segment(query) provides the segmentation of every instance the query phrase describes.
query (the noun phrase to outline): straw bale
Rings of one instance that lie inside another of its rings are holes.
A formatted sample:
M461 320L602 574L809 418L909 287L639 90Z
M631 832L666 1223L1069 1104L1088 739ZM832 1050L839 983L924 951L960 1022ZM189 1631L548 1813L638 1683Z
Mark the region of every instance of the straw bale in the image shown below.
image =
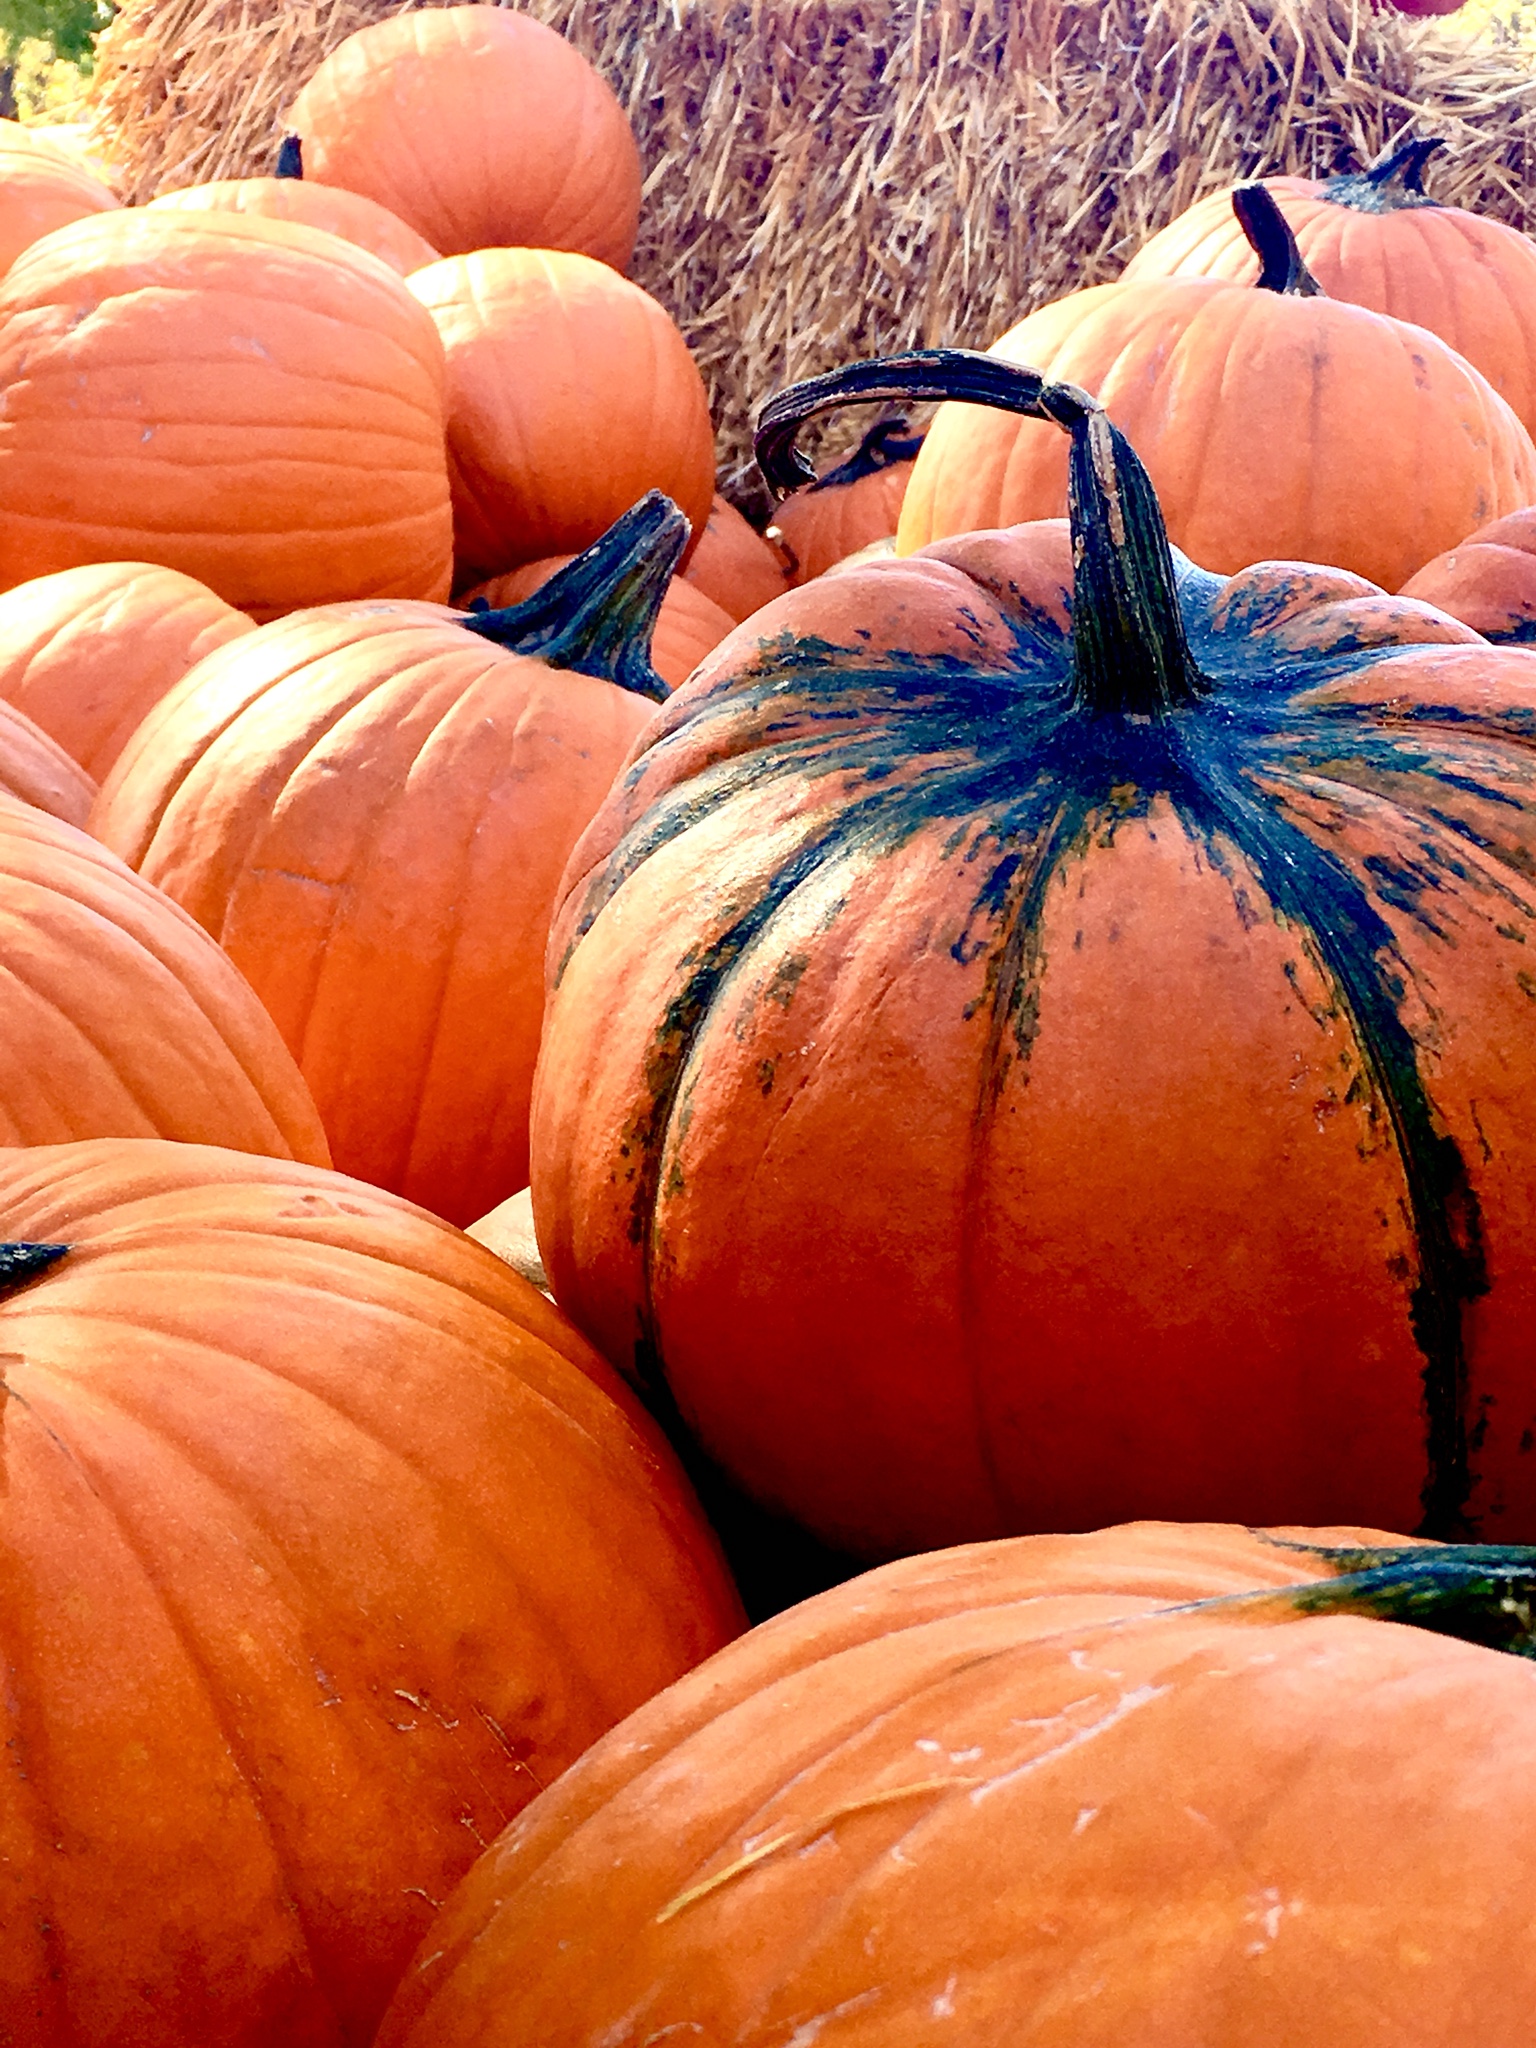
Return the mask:
M645 214L632 274L678 318L712 391L725 486L744 508L763 510L749 462L749 416L773 388L865 352L942 344L984 345L1036 304L1115 275L1144 237L1205 191L1235 178L1285 169L1323 176L1411 133L1440 133L1449 144L1433 170L1435 196L1528 227L1536 88L1526 53L1347 0L524 0L597 63L629 110L647 169ZM411 0L128 0L102 42L93 103L127 198L270 166L287 107L321 56L355 28L403 9Z

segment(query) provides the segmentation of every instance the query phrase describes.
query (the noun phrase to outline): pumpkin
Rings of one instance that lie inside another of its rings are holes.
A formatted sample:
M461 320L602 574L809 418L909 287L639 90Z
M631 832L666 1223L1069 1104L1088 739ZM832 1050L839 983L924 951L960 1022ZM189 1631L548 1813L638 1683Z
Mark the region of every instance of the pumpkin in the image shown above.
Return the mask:
M360 29L331 51L300 92L289 115L308 176L370 197L387 207L446 255L511 245L581 251L621 271L633 253L643 179L638 149L621 106L603 78L568 41L528 14L487 5L460 5L401 14Z
M990 357L936 353L856 368L786 394L765 416L762 458L779 487L791 478L780 437L824 404L945 398L1067 420L1073 439L1074 524L971 535L817 580L739 627L666 704L571 859L554 925L530 1154L537 1236L556 1299L761 1503L862 1556L1151 1515L1515 1533L1536 1527L1536 1388L1529 1371L1536 1215L1536 766L1526 745L1536 654L1491 648L1466 626L1336 569L1280 562L1223 580L1168 554L1145 471L1095 401Z
M85 827L97 792L94 780L43 729L9 703L0 701L0 792L37 807L77 827Z
M1428 328L1479 369L1530 430L1536 433L1536 361L1526 339L1536 325L1536 243L1503 221L1435 202L1423 189L1424 166L1441 141L1429 137L1392 148L1365 170L1317 180L1291 175L1263 180L1296 237L1301 256L1328 294ZM1209 194L1148 240L1127 265L1122 282L1178 276L1214 277L1246 285L1258 275L1259 261L1233 218L1230 189Z
M447 438L458 586L473 584L528 562L586 547L647 490L661 490L680 505L695 533L706 525L714 486L713 436L705 385L675 324L650 295L589 256L524 248L489 248L439 262L413 274L408 285L438 325L447 361Z
M7 121L0 125L0 276L8 270L20 254L44 236L69 223L98 214L117 211L120 202L102 180L62 150Z
M789 588L788 568L780 551L757 532L731 502L716 492L704 530L696 535L694 551L680 574L724 610L732 620L738 623Z
M386 207L365 196L297 176L280 175L215 181L158 195L149 205L149 211L227 212L293 222L330 232L378 257L401 276L438 260L441 253Z
M1418 1546L1367 1530L1258 1531L1145 1526L976 1546L884 1567L752 1631L607 1735L500 1837L430 1928L378 2034L377 2048L570 2048L601 2042L838 2043L838 2048L1122 2047L1125 2042L1513 2048L1530 2027L1536 1828L1536 1699L1529 1665L1536 1554Z
M341 597L447 595L452 527L442 437L442 360L435 330L404 286L379 260L313 228L246 215L129 210L73 223L22 254L0 288L0 386L7 394L0 430L0 588L83 563L132 559L179 569L258 618Z
M1435 605L1495 641L1536 641L1536 507L1527 507L1470 534L1465 541L1423 566L1403 587L1402 594Z
M1389 590L1475 527L1536 499L1536 448L1509 408L1480 375L1427 331L1317 294L1277 208L1263 186L1241 187L1238 205L1267 265L1258 289L1182 277L1092 287L1032 313L994 345L991 354L1096 392L1140 453L1161 496L1172 539L1203 567L1226 573L1267 558L1304 559L1350 569ZM1060 514L1065 504L1065 461L1048 425L950 406L937 415L916 463L897 530L902 554L945 535Z
M0 795L0 1044L0 1146L33 1146L94 1137L161 1137L329 1164L325 1139L310 1095L268 1016L231 962L189 916L81 830L10 796Z
M657 1430L550 1305L478 1245L420 1210L336 1174L197 1146L118 1141L43 1147L0 1157L0 1347L5 1363L5 1489L0 1501L0 1644L9 1678L0 1712L9 1767L0 1825L0 1983L13 2047L362 2048L435 1905L499 1828L606 1728L734 1634L740 1614L708 1533Z
M676 688L732 628L735 620L699 588L682 576L674 575L665 589L655 621L649 653L650 666L669 688ZM464 593L462 601L466 608L504 609L522 603L574 558L566 555L535 562L491 580Z
M0 696L22 710L97 780L105 774L144 715L205 654L253 628L254 622L192 577L143 561L90 564L31 580L0 594Z
M778 509L768 534L792 559L791 583L802 584L854 554L896 532L903 498L923 436L908 434L906 420L899 416L877 422L847 459L786 499Z
M665 500L651 499L519 609L459 618L420 606L355 606L301 613L231 643L205 660L145 720L102 789L92 829L216 936L270 1011L315 1095L337 1166L466 1223L527 1183L527 1110L543 1005L542 953L562 863L664 691L644 656L652 622L682 542L682 518Z

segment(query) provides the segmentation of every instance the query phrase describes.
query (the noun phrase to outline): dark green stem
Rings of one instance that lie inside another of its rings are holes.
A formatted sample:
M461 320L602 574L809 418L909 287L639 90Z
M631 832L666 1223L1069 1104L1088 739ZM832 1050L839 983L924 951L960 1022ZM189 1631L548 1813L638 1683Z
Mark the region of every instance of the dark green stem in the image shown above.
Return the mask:
M1285 1543L1280 1547L1301 1551L1327 1569L1330 1576L1311 1583L1234 1597L1238 1604L1317 1615L1347 1613L1404 1624L1523 1657L1536 1658L1536 1547L1487 1545L1441 1545L1356 1549Z
M274 175L281 179L303 179L302 140L297 133L289 132L283 137L279 149Z
M0 1244L0 1299L21 1288L64 1257L70 1247L52 1243L4 1242Z
M903 415L878 421L866 434L856 450L836 467L817 479L809 488L815 491L849 486L900 463L913 460L921 448L923 434L908 434L908 422Z
M1236 186L1232 193L1233 209L1247 239L1260 260L1261 268L1256 288L1293 296L1324 296L1323 290L1303 262L1292 230L1269 189L1261 183L1255 182Z
M511 651L536 656L550 665L605 680L658 702L669 694L650 663L650 646L660 606L690 533L689 523L677 506L660 491L652 491L610 526L594 544L553 575L523 603L499 610L471 611L462 617L464 627Z
M1071 434L1068 501L1075 564L1073 685L1075 702L1087 712L1163 716L1203 694L1208 687L1190 653L1178 602L1171 554L1155 492L1140 460L1095 398L1071 385L1049 383L1040 373L971 351L929 350L856 364L791 387L766 403L758 419L755 455L771 490L781 497L815 476L795 445L798 429L817 415L854 403L910 403L937 399L983 405L1058 424Z
M1361 212L1382 213L1409 207L1433 206L1438 203L1422 191L1422 176L1429 157L1445 146L1443 137L1431 137L1408 142L1379 156L1366 170L1335 177L1325 182L1322 195L1329 201Z

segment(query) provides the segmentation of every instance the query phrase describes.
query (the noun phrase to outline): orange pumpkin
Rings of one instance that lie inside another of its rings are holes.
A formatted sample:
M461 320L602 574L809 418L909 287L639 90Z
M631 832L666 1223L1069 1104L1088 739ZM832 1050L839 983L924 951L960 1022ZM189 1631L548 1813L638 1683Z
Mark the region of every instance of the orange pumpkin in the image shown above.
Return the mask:
M71 224L22 254L0 288L0 384L7 392L0 432L0 588L87 562L133 559L180 569L259 618L328 599L367 595L446 596L450 571L451 520L442 436L442 357L435 330L402 283L375 258L311 227L242 215L132 209Z
M1284 221L1263 187L1245 187L1240 201L1267 263L1258 289L1181 276L1093 287L1034 312L993 346L992 355L1094 391L1143 458L1161 497L1171 538L1203 567L1226 573L1268 558L1310 560L1350 569L1389 590L1481 523L1536 499L1536 449L1514 414L1480 374L1427 331L1353 305L1308 294ZM1065 457L1049 425L953 406L941 410L929 431L904 501L897 539L902 554L943 536L1059 514L1065 507Z
M446 254L513 246L582 251L622 271L632 255L638 221L642 173L639 154L623 110L606 82L569 42L528 14L487 5L459 5L401 13L354 32L325 58L293 103L289 123L301 141L306 175L378 200Z
M15 123L0 123L0 275L4 274L23 251L58 227L94 215L118 210L120 203L111 190L82 163Z
M9 796L0 796L0 1042L0 1146L33 1146L91 1137L164 1137L329 1164L325 1139L309 1093L267 1014L231 962L190 917L82 831Z
M295 176L272 176L216 181L158 195L150 204L148 211L228 212L297 223L328 231L373 254L402 276L437 260L441 253L387 208L361 194Z
M703 381L673 320L647 293L588 256L526 248L488 248L429 266L410 277L409 286L437 323L447 359L447 435L458 586L475 583L525 563L586 547L647 490L662 490L680 506L696 534L707 522L714 485L713 431Z
M1402 594L1436 606L1495 641L1536 641L1536 506L1530 506L1478 529L1455 547L1426 564L1403 586Z
M792 562L790 581L797 586L897 531L902 502L923 437L909 435L905 418L899 416L877 422L849 457L788 498L778 507L768 536L787 552Z
M678 687L701 661L732 629L734 620L696 585L675 574L666 587L653 628L649 657L653 670L670 689ZM574 558L565 554L523 566L465 592L461 601L467 608L503 609L522 603Z
M872 1572L753 1631L615 1729L528 1809L481 1860L428 1931L377 2038L377 2048L578 2048L601 2042L836 2043L838 2048L1124 2047L1127 2042L1322 2048L1512 2048L1526 2038L1536 1989L1536 1698L1529 1661L1536 1553L1415 1547L1372 1531L1180 1528L1157 1524L951 1550Z
M782 594L790 586L787 566L781 552L757 532L729 500L716 492L703 533L696 534L694 551L680 574L725 611L737 623Z
M99 781L143 717L195 663L229 640L252 630L254 622L194 579L178 571L140 562L89 564L25 582L0 595L0 696L20 709Z
M104 786L92 829L214 934L263 999L313 1089L338 1166L466 1223L527 1183L527 1111L543 1009L543 949L563 861L664 692L644 657L651 625L683 538L676 508L651 500L517 610L458 619L421 606L350 606L297 614L212 654L144 721Z
M1536 434L1536 357L1527 338L1536 328L1536 246L1527 235L1501 221L1436 202L1421 189L1424 165L1441 143L1428 139L1408 142L1386 153L1365 171L1320 180L1285 175L1263 181L1293 231L1304 262L1329 295L1428 328L1479 369L1530 430ZM1259 262L1234 217L1230 189L1207 195L1141 247L1122 275L1125 283L1172 276L1211 277L1248 285L1258 276Z
M85 827L97 792L94 780L39 726L11 704L0 701L0 791L78 827Z
M420 1210L329 1172L182 1144L102 1142L10 1152L0 1160L0 1347L5 1373L4 1488L0 1495L0 1649L9 1677L0 1712L9 1767L0 1816L0 1962L5 2031L13 2047L359 2048L438 1903L497 1830L609 1726L733 1635L740 1613L708 1532L657 1429L550 1305L481 1247Z

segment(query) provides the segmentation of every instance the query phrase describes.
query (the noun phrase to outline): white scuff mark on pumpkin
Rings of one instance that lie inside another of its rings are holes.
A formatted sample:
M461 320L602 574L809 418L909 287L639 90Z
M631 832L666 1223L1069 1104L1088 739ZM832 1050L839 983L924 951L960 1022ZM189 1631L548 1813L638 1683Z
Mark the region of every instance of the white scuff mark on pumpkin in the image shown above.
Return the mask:
M984 1748L978 1745L963 1749L949 1752L949 1761L954 1764L968 1763L980 1760L984 1754Z
M1278 1887L1269 1886L1250 1896L1251 1904L1244 1916L1245 1924L1256 1927L1260 1932L1245 1947L1244 1953L1250 1957L1265 1954L1277 1939L1285 1916L1302 1911L1302 1902L1298 1900L1285 1901Z
M797 2025L785 2044L785 2048L812 2048L822 2032L830 2022L855 2012L880 1997L882 1993L878 1986L857 1994L834 2007Z
M1082 1833L1098 1814L1100 1809L1096 1807L1085 1806L1079 1809L1072 1830L1074 1836Z
M946 1981L943 1991L934 1997L931 2008L931 2015L936 2018L951 2018L955 2013L954 1994L958 1984L958 1976L952 1973Z
M979 1804L984 1798L1059 1760L1077 1749L1107 1733L1122 1722L1169 1691L1170 1686L1147 1683L1121 1696L1114 1706L1097 1721L1076 1730L1063 1741L1008 1771L986 1780L971 1790L969 1796L973 1805Z
M942 1744L931 1738L918 1738L914 1743L914 1747L923 1752L933 1754L939 1753L942 1748Z

